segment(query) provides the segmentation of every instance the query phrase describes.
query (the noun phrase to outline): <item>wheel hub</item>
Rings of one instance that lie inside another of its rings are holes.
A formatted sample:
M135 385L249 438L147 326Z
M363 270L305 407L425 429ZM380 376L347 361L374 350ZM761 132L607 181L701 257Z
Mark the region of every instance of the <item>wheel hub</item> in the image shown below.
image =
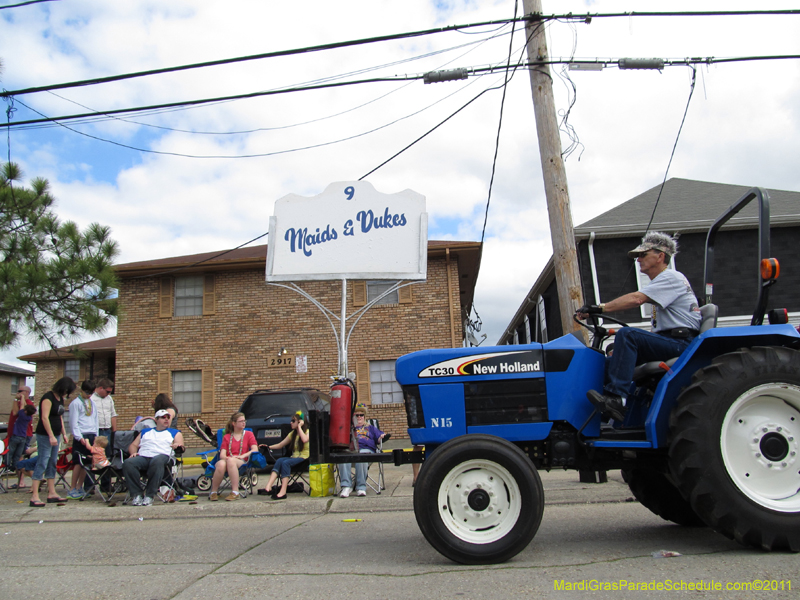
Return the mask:
M775 432L771 432L762 437L759 446L762 454L768 461L781 461L789 454L789 443L785 437L779 433Z
M474 489L469 494L467 500L468 505L475 511L483 511L490 505L491 499L488 493L482 489Z
M750 448L754 462L762 467L772 470L783 470L795 463L797 456L797 440L790 430L775 423L763 423L752 429L752 437Z

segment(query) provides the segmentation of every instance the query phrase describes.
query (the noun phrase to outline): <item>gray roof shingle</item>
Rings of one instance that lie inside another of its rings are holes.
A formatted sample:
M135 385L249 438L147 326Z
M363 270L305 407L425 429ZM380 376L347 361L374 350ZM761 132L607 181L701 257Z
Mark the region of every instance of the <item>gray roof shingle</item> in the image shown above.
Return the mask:
M666 182L652 223L648 229L672 232L706 231L722 213L746 193L751 187L699 181L677 178L671 178ZM606 212L574 228L576 239L585 239L592 231L599 237L643 235L650 220L661 185L658 185ZM772 227L800 224L800 193L796 192L769 189L771 220ZM750 228L757 225L757 204L755 200L729 221L726 227Z

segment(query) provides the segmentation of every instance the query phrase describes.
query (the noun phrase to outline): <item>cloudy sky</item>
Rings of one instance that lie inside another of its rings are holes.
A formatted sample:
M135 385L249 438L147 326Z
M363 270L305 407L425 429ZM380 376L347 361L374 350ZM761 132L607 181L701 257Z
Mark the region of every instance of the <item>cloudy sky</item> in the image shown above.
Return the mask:
M420 80L378 82L220 102L177 110L118 115L100 120L14 127L0 131L1 157L20 164L27 177L45 176L51 183L60 217L85 225L95 221L111 226L125 262L231 248L266 233L274 201L289 193L317 195L331 182L358 179L447 119L426 137L367 177L377 190L388 194L410 188L426 196L430 238L480 241L501 113L503 72L484 71L465 80L426 85ZM198 0L142 1L59 0L0 10L0 84L7 91L392 34L512 18L514 1L367 0L284 2L257 0ZM301 87L322 83L415 76L432 70L502 66L523 59L524 34L508 25L492 25L384 42L17 96L11 124L28 120ZM662 182L690 93L691 68L671 65L662 71L567 71L556 65L552 68L558 113L569 111L568 124L579 144L566 160L574 224L583 222ZM800 59L698 65L694 92L669 175L699 180L800 191ZM497 340L552 251L528 73L519 69L507 85L482 267L475 302L489 344ZM800 54L800 16L630 17L547 22L551 57L582 59L736 57ZM792 1L593 2L544 0L544 14L771 9L797 8ZM14 357L41 349L25 342L0 354L0 361L26 367Z

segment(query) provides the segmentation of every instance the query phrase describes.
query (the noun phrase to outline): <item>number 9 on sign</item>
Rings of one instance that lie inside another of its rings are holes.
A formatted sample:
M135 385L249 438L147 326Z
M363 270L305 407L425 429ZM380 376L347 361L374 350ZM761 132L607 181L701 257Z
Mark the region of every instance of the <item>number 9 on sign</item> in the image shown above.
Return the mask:
M354 196L355 192L355 188L353 186L349 186L344 189L345 196L346 195L347 196L346 200L351 200Z

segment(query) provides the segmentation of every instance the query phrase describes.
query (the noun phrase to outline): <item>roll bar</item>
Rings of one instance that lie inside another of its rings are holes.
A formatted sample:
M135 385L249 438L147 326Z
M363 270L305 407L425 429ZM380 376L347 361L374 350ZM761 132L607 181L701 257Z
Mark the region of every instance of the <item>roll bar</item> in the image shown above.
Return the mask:
M713 283L714 245L717 232L725 223L739 212L754 199L758 198L759 232L759 251L758 262L760 266L762 260L770 257L770 219L769 196L766 190L758 187L752 188L715 221L709 230L707 235L705 256L704 281L705 304L712 303L713 289ZM759 267L759 280L757 304L751 320L751 325L762 325L768 299L768 288L776 281L772 279L766 281L762 280Z

